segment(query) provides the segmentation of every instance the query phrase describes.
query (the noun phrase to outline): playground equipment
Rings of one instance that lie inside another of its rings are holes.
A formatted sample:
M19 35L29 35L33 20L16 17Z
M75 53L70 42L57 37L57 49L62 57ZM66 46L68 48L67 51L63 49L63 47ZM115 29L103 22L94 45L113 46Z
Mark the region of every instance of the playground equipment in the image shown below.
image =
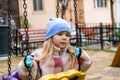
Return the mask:
M70 70L66 72L62 72L55 74L50 74L46 75L39 79L40 80L84 80L85 76L86 73L84 72L76 70L72 69L73 70ZM4 74L2 77L2 80L20 80L19 76L18 75L18 71L17 69L12 72L11 71L11 56L10 49L9 47L8 60L8 67L9 65L8 70L8 74ZM26 42L27 56L30 55L29 46L29 40L28 29L29 31L28 27L27 12L26 10L27 8L26 0L23 0L24 4L23 3L24 13L23 12L25 19L24 18L25 29L26 34L25 39L26 37ZM78 33L78 29L77 31L78 27L77 12L77 11L76 7L77 8L76 0L72 0L74 1L74 10L75 8L74 12L75 14L75 19L76 33L77 37L76 35L76 47L80 47L79 46L80 42L79 44ZM56 14L58 18L59 14L59 3L61 3L63 7L67 6L69 0L57 0L57 10ZM33 80L32 77L31 72L31 68L27 68L27 69L29 73L28 78L29 80ZM10 15L11 0L8 0L8 15ZM61 17L63 18L64 12L62 12L66 10L64 10L60 13L62 13ZM78 62L79 64L79 70L80 70L80 62ZM8 23L11 23L9 22L10 20L10 18L9 17ZM11 39L11 37L9 34L9 38ZM7 25L10 26L10 24ZM81 54L76 54L79 55ZM10 39L9 42L10 43ZM10 44L8 45L10 46Z
M39 79L40 80L84 80L85 76L86 73L84 72L73 69L70 70L65 72L61 72L56 74L49 74L44 76Z
M120 66L120 43L119 43L118 47L113 60L111 65L112 67L116 67Z

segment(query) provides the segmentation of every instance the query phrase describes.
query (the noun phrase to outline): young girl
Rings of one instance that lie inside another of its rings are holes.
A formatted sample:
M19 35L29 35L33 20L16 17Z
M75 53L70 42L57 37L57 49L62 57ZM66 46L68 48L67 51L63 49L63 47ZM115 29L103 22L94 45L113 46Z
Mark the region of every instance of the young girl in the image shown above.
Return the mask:
M32 78L35 80L37 80L42 76L49 74L57 73L62 72L64 72L71 69L77 69L79 68L79 64L76 56L75 55L75 48L71 46L70 46L69 42L70 38L70 31L71 33L70 25L64 20L60 18L51 18L49 22L48 23L47 27L46 40L43 44L43 48L36 49L32 54L26 57L25 58L24 60L19 63L18 68L18 74L21 79L22 80L28 80L28 73L27 68L30 68L31 66L31 70ZM84 61L82 63L80 66L80 69L83 71L87 71L90 66L91 66L92 62L88 54L83 50L81 52L81 57L80 55L79 59Z

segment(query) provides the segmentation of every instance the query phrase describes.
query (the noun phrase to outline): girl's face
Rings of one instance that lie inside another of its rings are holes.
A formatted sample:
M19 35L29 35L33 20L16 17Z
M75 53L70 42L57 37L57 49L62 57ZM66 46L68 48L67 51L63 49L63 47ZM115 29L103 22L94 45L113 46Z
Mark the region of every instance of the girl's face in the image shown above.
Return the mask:
M67 31L64 31L60 32L53 36L53 42L55 46L61 48L62 49L66 48L66 47L69 43L70 35Z

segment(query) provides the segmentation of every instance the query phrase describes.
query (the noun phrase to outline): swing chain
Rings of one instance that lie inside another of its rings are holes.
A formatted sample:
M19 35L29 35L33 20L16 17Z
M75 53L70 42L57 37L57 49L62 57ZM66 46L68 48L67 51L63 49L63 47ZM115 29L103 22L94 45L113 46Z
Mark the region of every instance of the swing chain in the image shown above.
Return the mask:
M64 18L65 13L66 9L66 8L68 5L69 0L57 0L57 5L56 9L57 7L56 15L58 19L59 15L59 8L61 12L61 18Z
M7 2L8 6L8 12L7 10L8 14L8 76L12 75L11 74L11 27L10 29L11 25L11 19L10 15L11 11L11 0L8 0L8 4Z
M76 0L72 0L74 1L74 9L75 21L76 33L76 46L79 47L80 45L79 46L80 42L79 44L79 38L78 34L79 34L78 28L78 24L77 13L77 5Z
M68 5L69 0L59 0L59 4L61 4L61 18L64 18L65 12L66 14L66 9Z
M23 4L24 12L23 11L24 19L25 30L26 36L25 37L26 41L26 45L27 55L30 55L29 46L29 39L28 30L29 32L28 26L27 13L27 7L26 0L23 0ZM28 79L31 80L32 80L31 69L32 68L27 68L28 72L29 72L28 75Z
M59 16L59 0L57 0L57 5L56 10L57 8L56 15L57 19Z
M27 31L28 33L28 26L27 28L28 23L27 18L27 13L26 8L27 10L27 5L25 1L27 0L23 0L24 4L23 2L24 13L23 11L24 19L24 24L25 30L24 28L26 35L25 37L26 41L26 49L27 51L28 49L27 50L28 46L28 44L27 46L29 37ZM27 56L28 55L28 51L27 52Z
M62 6L61 13L61 18L65 18L63 17L65 14L65 9L66 9L65 5L62 4L62 0L61 2Z
M27 68L28 72L29 72L28 75L28 79L31 80L32 80L32 78L31 71L32 73L31 68Z
M27 55L31 54L30 53L29 48L29 39L28 30L29 32L28 26L27 13L27 7L26 0L22 0L24 1L23 6L24 10L23 14L24 16L24 20L25 30L26 36L25 37L26 41L26 45Z

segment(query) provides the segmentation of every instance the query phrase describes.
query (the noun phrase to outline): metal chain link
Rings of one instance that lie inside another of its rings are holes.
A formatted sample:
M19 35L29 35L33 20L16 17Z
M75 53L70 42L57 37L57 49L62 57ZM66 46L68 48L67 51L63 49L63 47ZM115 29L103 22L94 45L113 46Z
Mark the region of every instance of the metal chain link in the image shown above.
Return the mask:
M59 15L59 11L61 11L61 17L62 18L64 19L64 17L67 5L68 5L68 1L66 0L57 0L57 5L56 10L57 8L56 15L58 19ZM60 5L61 3L61 10L60 9L59 3Z
M8 12L7 10L8 14L8 76L12 75L11 74L11 27L10 29L11 25L11 19L10 14L11 16L10 12L11 14L11 0L8 0Z
M79 35L78 24L77 11L77 7L76 0L72 0L74 1L74 9L75 21L76 33L76 46L79 47L80 46L79 37L78 33Z
M61 18L64 19L65 11L65 6L62 6L61 14Z
M26 45L27 55L30 55L29 46L29 37L28 33L29 29L28 30L28 25L27 12L27 7L26 0L22 0L24 1L23 6L24 10L23 14L24 16L24 20L25 30L26 36L25 37L26 41Z
M29 46L29 37L28 33L29 29L28 30L28 25L27 12L27 7L26 0L23 0L23 4L24 12L23 11L24 19L25 30L26 36L25 37L26 41L26 45L27 55L30 55ZM27 68L28 72L29 72L28 77L29 80L32 80L31 69L32 68Z
M56 15L57 19L59 16L59 0L57 0L57 5L56 10L57 8Z

